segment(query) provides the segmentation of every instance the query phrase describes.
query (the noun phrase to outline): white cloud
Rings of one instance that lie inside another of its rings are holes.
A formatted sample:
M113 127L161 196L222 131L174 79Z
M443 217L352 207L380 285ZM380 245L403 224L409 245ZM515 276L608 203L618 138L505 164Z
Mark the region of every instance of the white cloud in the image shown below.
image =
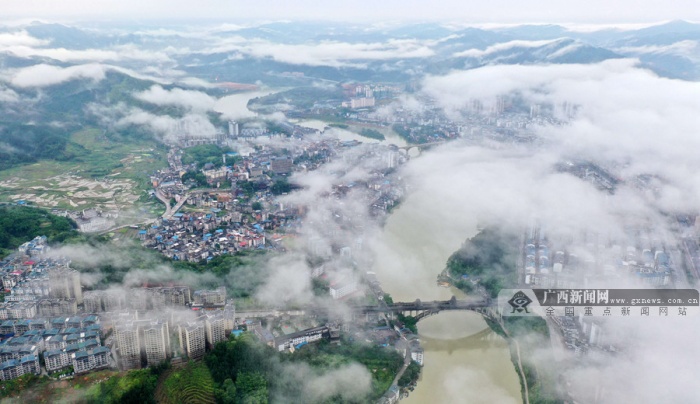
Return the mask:
M13 90L8 88L0 87L0 102L10 103L14 103L19 101L20 99L19 95Z
M258 39L249 41L243 38L227 38L226 41L214 47L202 51L202 53L236 52L258 58L271 58L279 62L315 66L330 66L337 67L357 65L357 61L368 60L385 60L403 58L420 58L431 57L434 53L427 44L414 40L391 40L384 43L352 43L328 41L312 44L289 44L275 43ZM234 54L233 57L241 57Z
M172 144L178 143L182 138L190 136L215 138L217 132L215 128L206 116L194 113L188 114L181 118L178 118L165 115L157 115L138 109L134 108L125 116L120 119L116 123L116 127L125 127L131 125L143 126L160 137L165 143Z
M184 107L194 111L201 112L212 110L217 102L217 99L203 92L186 90L175 88L167 90L158 85L155 85L147 90L134 94L134 97L140 100L157 105L171 105Z
M151 81L161 84L171 84L172 80L169 80L140 73L130 69L112 65L93 63L62 67L46 64L39 64L23 68L9 70L4 72L3 79L13 86L25 88L39 87L45 87L60 84L67 81L79 79L87 79L97 83L103 79L108 71L114 71L125 74L137 79Z
M64 62L107 62L130 61L143 61L155 63L175 63L166 53L143 50L131 44L108 49L97 49L77 50L62 48L37 48L24 45L0 46L0 51L8 52L18 57L26 58L35 57L45 57Z
M452 54L455 57L475 57L473 58L482 57L494 53L514 48L535 48L545 46L560 41L559 38L555 40L543 40L537 41L521 40L517 40L495 44L490 46L483 50L477 49L470 49Z
M4 33L0 33L0 50L6 47L17 46L23 46L28 47L41 46L45 45L49 43L49 41L43 40L33 37L25 31L17 31L19 32Z
M58 84L75 79L89 79L96 82L101 80L105 77L106 69L105 65L95 64L91 64L72 66L64 68L45 64L40 64L21 69L12 76L10 82L13 86L20 87L44 87Z

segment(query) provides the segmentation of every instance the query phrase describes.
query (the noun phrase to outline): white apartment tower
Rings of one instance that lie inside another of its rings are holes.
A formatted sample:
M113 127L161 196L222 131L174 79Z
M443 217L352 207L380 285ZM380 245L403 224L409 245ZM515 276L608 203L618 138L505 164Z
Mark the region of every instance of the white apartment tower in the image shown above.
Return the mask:
M147 366L154 366L164 361L168 358L170 349L170 340L168 323L163 321L155 321L143 327L143 336L144 348L146 356Z
M226 340L226 335L225 330L226 322L224 316L221 314L217 314L215 315L207 315L204 321L206 338L207 343L209 347L213 347L215 345L219 342Z
M138 327L132 323L122 323L114 327L114 333L117 345L119 356L120 366L124 369L133 369L141 367L141 347Z
M205 352L205 330L203 325L197 321L185 324L179 324L179 332L180 346L183 352L191 359L198 359L203 357Z

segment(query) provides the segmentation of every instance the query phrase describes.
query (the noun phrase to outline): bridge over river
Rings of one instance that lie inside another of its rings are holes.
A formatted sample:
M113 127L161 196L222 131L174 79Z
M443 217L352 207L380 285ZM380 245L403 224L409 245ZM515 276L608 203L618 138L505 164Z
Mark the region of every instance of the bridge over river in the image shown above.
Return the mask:
M442 301L425 301L417 300L413 302L395 302L391 304L384 303L379 305L365 306L352 306L356 312L369 313L390 313L406 315L410 315L419 320L425 317L439 313L440 311L453 310L469 310L481 313L485 313L491 308L495 307L491 298L483 298L458 300L454 295L450 300Z
M454 296L449 300L443 301L422 301L418 300L411 302L396 302L389 304L382 302L378 305L359 305L345 306L356 314L369 314L376 313L409 315L414 317L419 320L425 317L433 315L442 311L459 310L471 310L486 315L491 315L491 309L496 307L491 298L456 299ZM308 307L295 310L270 309L244 310L236 313L236 318L250 318L273 317L284 315L292 316L307 315L318 315L329 312L330 307ZM338 312L342 311L335 307Z

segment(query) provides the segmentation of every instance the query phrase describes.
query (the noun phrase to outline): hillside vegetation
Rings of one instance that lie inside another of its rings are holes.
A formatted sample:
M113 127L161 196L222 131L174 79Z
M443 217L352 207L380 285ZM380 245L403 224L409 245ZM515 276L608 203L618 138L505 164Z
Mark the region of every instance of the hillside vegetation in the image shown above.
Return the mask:
M71 219L54 215L43 209L23 206L11 206L0 206L0 257L4 257L23 243L28 241L38 236L47 235L49 242L62 242L70 238L78 237L77 226Z
M216 399L214 391L215 385L210 372L203 362L189 362L185 367L176 369L171 369L162 376L155 394L156 402L164 404L178 404L182 403L199 404L216 404Z

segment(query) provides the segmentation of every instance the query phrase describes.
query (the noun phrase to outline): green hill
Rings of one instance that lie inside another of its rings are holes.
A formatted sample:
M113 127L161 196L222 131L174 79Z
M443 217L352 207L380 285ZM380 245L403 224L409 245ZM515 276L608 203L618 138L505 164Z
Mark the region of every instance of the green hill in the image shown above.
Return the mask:
M182 403L199 404L212 404L216 403L215 390L215 384L210 372L203 362L189 362L184 368L172 368L162 375L155 393L156 402L166 404L178 404Z
M42 209L22 206L0 206L0 257L3 257L23 243L32 239L37 236L46 235L51 242L60 242L72 237L78 236L77 227L75 223L71 219L50 214L48 211Z

